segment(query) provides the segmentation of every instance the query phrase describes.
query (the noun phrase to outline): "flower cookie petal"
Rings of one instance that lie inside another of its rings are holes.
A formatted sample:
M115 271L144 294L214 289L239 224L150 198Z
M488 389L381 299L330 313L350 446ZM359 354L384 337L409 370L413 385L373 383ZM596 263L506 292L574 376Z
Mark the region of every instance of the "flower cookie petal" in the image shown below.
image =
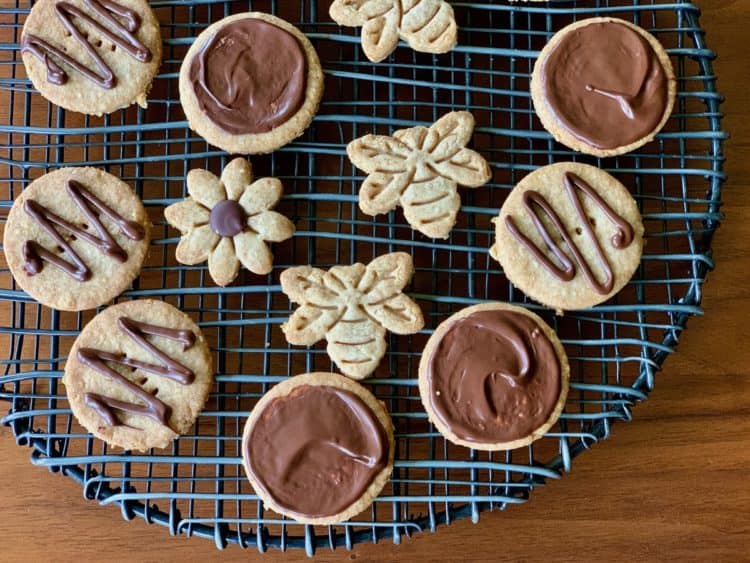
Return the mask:
M245 232L235 236L234 241L236 250L236 254L243 266L252 272L259 275L263 275L272 271L273 265L273 256L261 237L254 233L249 232Z
M164 211L164 215L169 224L184 233L197 226L204 225L209 222L210 215L210 211L189 197L185 199L169 206Z
M283 193L283 189L280 180L276 178L262 178L247 187L239 201L242 206L249 215L253 215L272 208L278 201Z
M234 245L232 239L227 237L223 237L208 258L208 266L210 275L216 284L221 286L225 286L231 283L236 277L239 271L240 263L235 253Z
M198 202L209 209L211 209L218 203L226 199L226 192L219 178L210 172L202 169L194 169L189 172L187 176L187 186L189 194Z
M291 238L295 230L294 224L285 216L275 211L267 211L248 218L248 224L263 240L275 242L280 242Z
M221 181L227 193L227 199L238 201L249 185L252 184L253 176L251 164L245 158L236 158L227 165L222 172Z
M194 265L204 262L218 242L219 236L211 230L210 225L205 225L191 230L181 238L176 250L176 258L180 263L188 265Z

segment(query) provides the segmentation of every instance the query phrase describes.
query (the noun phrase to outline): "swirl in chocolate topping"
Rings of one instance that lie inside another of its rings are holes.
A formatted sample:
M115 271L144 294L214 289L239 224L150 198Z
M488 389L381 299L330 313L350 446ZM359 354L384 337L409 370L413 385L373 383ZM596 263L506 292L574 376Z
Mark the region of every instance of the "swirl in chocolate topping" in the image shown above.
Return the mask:
M384 428L370 408L356 394L330 386L300 385L285 396L279 397L267 404L255 423L244 445L248 469L261 487L284 510L308 517L326 517L340 513L357 501L365 492L379 473L387 466L389 457L389 441Z
M119 411L145 416L167 427L171 410L165 403L107 365L107 362L125 366L172 380L184 385L191 384L195 378L194 372L167 355L145 339L146 335L161 337L181 343L184 350L191 348L197 339L191 330L174 329L137 321L127 317L120 317L117 322L118 328L161 363L153 364L130 358L121 353L115 353L89 348L80 348L76 354L79 361L135 395L144 404L138 404L120 400L90 392L84 394L84 403L96 411L109 426L123 425L114 412Z
M509 310L485 310L475 312L454 321L434 348L428 364L426 375L429 387L429 399L432 409L441 422L460 439L481 444L500 444L524 438L543 425L553 412L561 394L561 366L553 344L534 320L527 315Z
M60 233L57 227L69 232L80 239L94 246L105 255L119 262L127 261L127 253L115 240L102 223L99 214L106 215L120 230L124 236L135 241L143 240L145 233L143 226L133 221L126 220L75 180L69 180L66 185L67 194L72 198L93 228L97 231L98 237L61 217L35 201L28 199L24 202L24 211L40 226L47 232L71 259L71 263L32 240L25 241L22 250L24 261L24 270L30 275L35 275L41 272L45 262L52 264L77 281L84 282L91 278L91 271L66 239Z
M86 5L92 9L105 23L98 21L70 2L56 2L55 7L56 15L66 29L95 63L98 73L71 57L62 49L31 33L24 33L21 40L21 53L30 53L47 66L47 79L51 84L64 85L68 80L68 75L58 62L63 63L104 89L113 89L117 84L117 77L92 45L87 34L83 34L73 22L73 18L77 18L85 22L137 61L144 63L151 62L152 53L135 35L141 24L139 14L111 0L85 0Z
M614 22L591 23L565 33L543 62L541 85L549 108L563 127L576 138L598 149L607 150L629 145L650 135L659 126L669 105L669 79L657 53L645 37L625 24Z
M292 118L302 106L306 98L307 70L306 55L298 40L289 32L263 20L249 17L233 21L219 28L192 59L189 69L189 77L200 108L211 121L226 132L237 135L269 132Z
M581 270L592 288L601 295L606 295L611 292L614 286L614 277L612 268L589 221L577 191L583 192L595 205L601 209L616 229L610 240L612 247L616 249L625 249L634 241L634 228L622 217L615 212L591 185L572 172L565 172L563 179L564 187L576 211L580 224L594 248L599 265L604 274L604 281L599 281L571 234L566 228L557 212L542 194L534 190L528 190L523 193L523 204L537 231L546 244L546 250L552 253L563 266L558 266L528 237L520 231L511 215L505 216L505 223L508 230L542 265L551 274L560 281L568 282L574 279L577 273L576 264ZM572 260L551 234L548 225L552 226L557 234L565 243L572 254ZM548 221L544 222L541 217L539 211L543 212Z

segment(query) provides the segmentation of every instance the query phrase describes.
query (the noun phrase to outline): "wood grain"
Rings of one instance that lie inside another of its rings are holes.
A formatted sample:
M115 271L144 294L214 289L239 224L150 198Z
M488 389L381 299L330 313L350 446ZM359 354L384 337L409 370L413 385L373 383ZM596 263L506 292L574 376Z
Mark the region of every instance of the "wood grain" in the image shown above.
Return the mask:
M715 239L715 256L718 266L705 289L705 317L692 320L676 355L669 359L650 400L636 409L633 423L615 425L612 438L575 460L573 474L534 493L531 502L502 513L484 514L476 526L465 520L432 534L424 533L395 546L387 540L378 545L358 545L352 552L320 550L316 558L321 561L455 561L624 560L750 561L750 487L747 480L750 455L750 294L748 287L750 215L750 83L747 67L746 29L750 16L748 0L702 0L701 4L708 43L720 55L715 66L725 101L725 127L733 136L726 146L727 166L730 178L724 193L726 220ZM109 560L182 561L216 558L249 561L262 559L253 549L243 551L232 547L219 554L210 541L171 537L160 526L147 526L141 519L125 524L116 508L100 508L82 499L80 487L72 481L29 465L29 450L16 447L8 427L0 429L0 493L3 521L2 560ZM274 551L265 560L306 561L303 553L291 552L282 557Z

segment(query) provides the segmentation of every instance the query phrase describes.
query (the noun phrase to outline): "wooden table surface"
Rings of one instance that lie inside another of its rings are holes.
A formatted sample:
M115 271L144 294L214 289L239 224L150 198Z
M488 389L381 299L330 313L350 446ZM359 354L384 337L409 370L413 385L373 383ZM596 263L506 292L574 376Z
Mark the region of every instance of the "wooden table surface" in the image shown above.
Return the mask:
M725 127L733 137L726 145L727 168L730 179L724 190L726 220L715 239L716 268L705 289L705 317L692 319L675 356L669 358L650 400L636 408L633 423L615 425L612 438L576 459L570 475L535 492L530 502L503 513L483 514L477 526L464 519L433 534L424 533L395 546L388 539L377 545L357 545L352 552L320 550L315 558L321 561L438 561L641 560L750 561L750 319L750 252L750 70L747 56L747 26L750 19L750 0L701 0L708 45L719 54L715 67L724 96ZM121 560L186 561L204 558L251 561L262 559L258 552L231 547L222 553L216 551L212 542L197 538L170 537L164 528L141 521L124 522L116 508L101 508L83 499L80 487L74 481L29 465L29 449L16 447L9 427L0 427L0 497L2 501L2 560ZM282 555L272 551L264 560L305 561L305 553L296 551Z

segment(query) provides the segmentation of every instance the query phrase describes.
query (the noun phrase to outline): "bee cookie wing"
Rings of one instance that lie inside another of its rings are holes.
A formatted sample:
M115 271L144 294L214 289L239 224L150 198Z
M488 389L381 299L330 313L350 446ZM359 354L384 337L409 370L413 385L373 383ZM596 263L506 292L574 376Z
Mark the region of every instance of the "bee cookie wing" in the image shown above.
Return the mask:
M453 10L450 4L444 0L403 0L403 14L400 27L402 36L412 48L420 52L435 53L444 53L453 49L457 42L457 26Z

